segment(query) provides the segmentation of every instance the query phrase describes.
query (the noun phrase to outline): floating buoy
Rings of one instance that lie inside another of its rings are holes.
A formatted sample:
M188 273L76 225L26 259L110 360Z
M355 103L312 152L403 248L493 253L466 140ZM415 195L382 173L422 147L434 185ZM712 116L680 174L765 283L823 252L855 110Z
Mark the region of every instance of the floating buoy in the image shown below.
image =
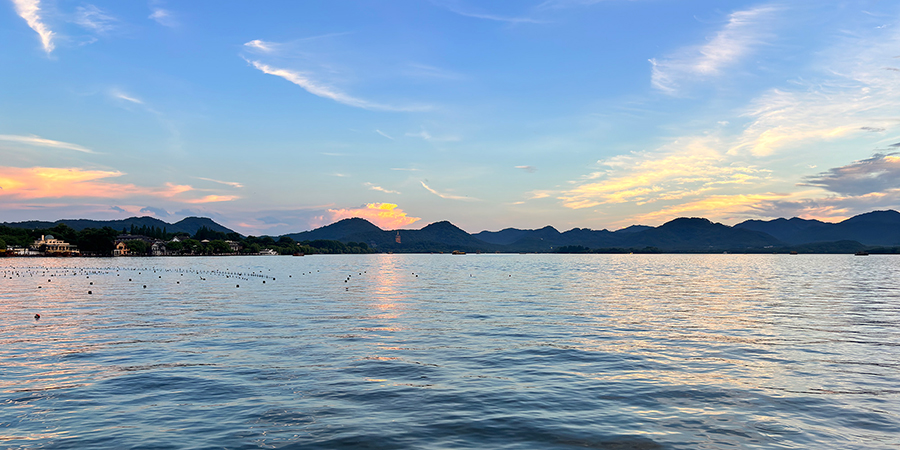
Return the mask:
M143 288L146 288L148 286L144 285L143 284Z
M35 320L39 320L41 316L39 315L41 314L35 314L34 317Z
M239 288L239 285L236 285L236 288Z
M92 295L92 291L89 290L87 293L90 295L91 293Z

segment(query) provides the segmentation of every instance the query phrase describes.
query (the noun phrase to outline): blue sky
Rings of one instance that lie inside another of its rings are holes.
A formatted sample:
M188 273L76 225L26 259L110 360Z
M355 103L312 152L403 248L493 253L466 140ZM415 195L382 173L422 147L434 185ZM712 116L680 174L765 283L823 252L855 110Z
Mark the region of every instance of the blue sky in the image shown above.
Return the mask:
M171 1L126 2L0 0L0 221L72 218L112 219L148 214L170 222L192 215L208 216L244 234L279 234L315 228L345 217L363 216L386 228L415 228L446 219L469 231L540 227L614 229L637 223L657 225L680 216L700 216L730 224L751 218L802 217L836 221L865 211L900 207L900 6L897 2L590 0L486 1L436 0L285 2Z

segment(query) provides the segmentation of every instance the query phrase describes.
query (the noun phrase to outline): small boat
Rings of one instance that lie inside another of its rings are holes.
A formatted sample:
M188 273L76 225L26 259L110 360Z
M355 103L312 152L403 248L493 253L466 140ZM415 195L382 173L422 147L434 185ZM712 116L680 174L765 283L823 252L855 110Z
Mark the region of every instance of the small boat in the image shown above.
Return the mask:
M869 256L869 253L865 251L859 251L855 253L855 256Z
M296 252L292 254L294 255L292 256L305 256L304 253L300 252Z
M454 250L452 253L452 255L464 255L467 253L463 251Z
M796 251L790 251L790 255L798 255L798 252Z

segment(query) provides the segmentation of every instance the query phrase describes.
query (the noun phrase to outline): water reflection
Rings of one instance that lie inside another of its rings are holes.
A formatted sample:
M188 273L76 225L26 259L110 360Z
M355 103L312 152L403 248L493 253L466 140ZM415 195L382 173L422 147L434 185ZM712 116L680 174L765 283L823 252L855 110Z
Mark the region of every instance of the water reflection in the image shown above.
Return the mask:
M187 433L201 446L226 445L246 448L290 445L327 448L386 442L395 448L498 447L532 448L627 445L637 448L793 447L888 448L900 445L898 396L900 348L900 268L891 257L740 255L348 255L295 258L176 258L93 260L1 259L0 344L1 438L14 447L179 446Z

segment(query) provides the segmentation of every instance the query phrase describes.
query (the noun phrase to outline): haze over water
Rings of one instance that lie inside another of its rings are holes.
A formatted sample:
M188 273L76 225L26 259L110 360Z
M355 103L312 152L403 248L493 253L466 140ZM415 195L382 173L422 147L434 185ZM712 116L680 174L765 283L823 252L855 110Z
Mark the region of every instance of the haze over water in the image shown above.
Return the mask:
M292 257L226 257L83 259L7 258L0 261L0 443L8 448L498 448L521 449L568 448L810 448L883 449L900 447L900 266L896 257L825 255L406 255L377 254Z

